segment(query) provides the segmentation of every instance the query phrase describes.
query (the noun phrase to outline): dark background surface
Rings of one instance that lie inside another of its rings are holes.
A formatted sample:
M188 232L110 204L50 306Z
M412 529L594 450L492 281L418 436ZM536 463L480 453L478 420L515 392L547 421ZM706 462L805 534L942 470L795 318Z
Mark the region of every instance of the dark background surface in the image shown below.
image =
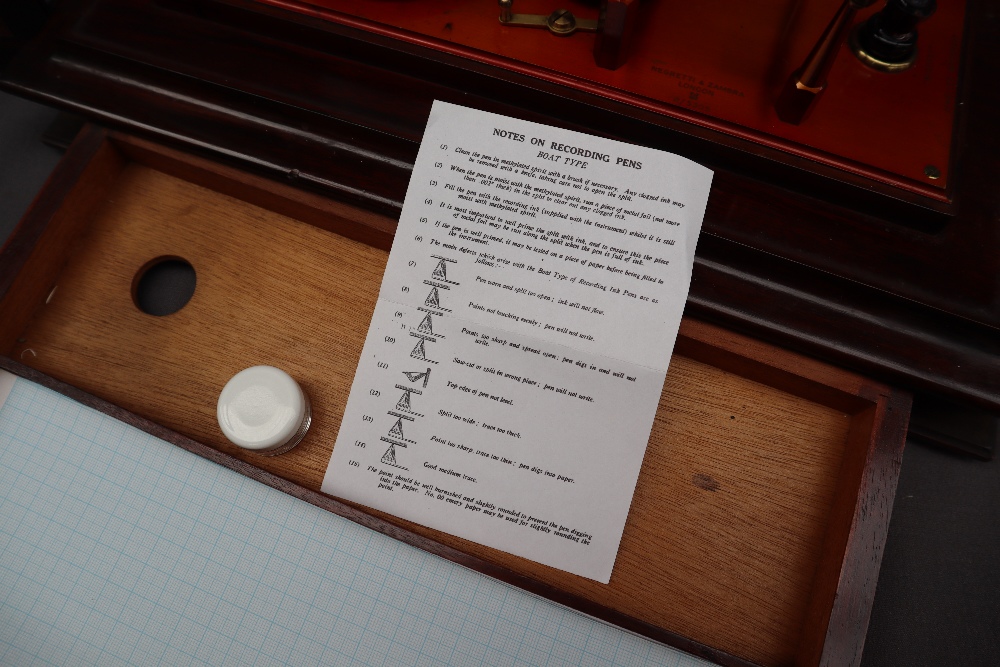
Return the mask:
M985 462L910 441L906 449L862 665L944 666L949 665L996 667L1000 661L1000 461ZM0 239L5 239L38 192L62 153L42 143L42 135L57 115L57 111L0 93Z

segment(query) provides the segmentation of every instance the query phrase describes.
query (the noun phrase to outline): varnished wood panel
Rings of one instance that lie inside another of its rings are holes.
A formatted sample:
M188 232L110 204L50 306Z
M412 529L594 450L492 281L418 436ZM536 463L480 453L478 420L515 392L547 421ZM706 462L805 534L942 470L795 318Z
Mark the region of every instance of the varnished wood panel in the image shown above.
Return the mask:
M1000 403L1000 283L985 278L999 271L996 176L1000 159L996 117L1000 87L993 85L1000 67L1000 17L986 0L968 0L962 61L954 64L962 80L951 185L955 190L955 207L931 208L841 170L803 161L765 146L502 67L280 9L251 0L66 0L61 18L2 73L0 84L9 90L285 182L394 216L398 211L432 100L436 99L675 152L714 168L715 178L696 259L688 313L896 385L999 411Z
M932 20L920 25L920 54L913 67L895 76L874 72L853 56L843 40L822 94L805 122L795 126L781 121L773 110L782 82L802 64L843 0L770 0L744 4L718 0L687 3L649 2L638 8L640 24L628 46L629 58L614 71L594 66L594 36L580 33L566 39L540 31L499 25L495 3L448 0L260 0L279 7L420 44L506 69L517 70L644 108L783 148L791 153L864 173L868 177L944 198L947 174L931 179L924 174L925 165L934 164L946 172L952 140L965 2L941 2ZM517 0L515 12L546 15L555 7L549 0ZM560 4L579 18L598 18L596 3L579 1ZM867 19L880 5L861 10L855 24ZM940 103L923 104L930 98Z
M78 244L67 268L59 278L56 294L15 349L15 358L199 440L228 448L215 422L215 401L223 385L239 370L258 363L279 366L297 378L311 398L315 424L339 424L387 258L386 252L337 236L133 163L126 167L99 215ZM179 256L194 266L198 280L193 298L180 312L162 318L143 314L133 303L130 290L138 269L160 256ZM292 464L291 478L318 490L332 443L316 428L306 441L325 447L326 453L304 446L279 459Z
M50 179L43 196L37 199L4 246L5 261L0 261L0 331L0 354L10 354L17 337L29 320L36 305L44 300L53 288L57 276L82 229L103 200L106 191L115 181L124 162L120 153L105 142L103 134L91 132L77 142L75 153L85 155L85 160L62 162Z
M44 372L311 489L318 489L337 431L386 260L386 252L132 162L124 170L75 248L52 302L39 308L14 356ZM647 622L763 665L793 664L801 638L812 630L803 626L838 489L845 483L839 471L857 406L848 396L862 387L853 377L813 363L810 374L843 387L812 392L816 379L794 383L795 357L785 361L786 369L768 373L761 361L737 363L740 353L716 354L726 369L714 362L708 333L688 323L682 331L689 356L674 355L611 585L605 586L415 526L417 532ZM298 378L313 400L315 426L301 447L273 460L249 456L226 444L215 423L215 398L228 377L243 367L260 363L279 365ZM199 279L193 300L178 313L161 318L141 314L131 301L130 290L136 271L153 257L182 256L194 265ZM829 400L843 391L849 398Z

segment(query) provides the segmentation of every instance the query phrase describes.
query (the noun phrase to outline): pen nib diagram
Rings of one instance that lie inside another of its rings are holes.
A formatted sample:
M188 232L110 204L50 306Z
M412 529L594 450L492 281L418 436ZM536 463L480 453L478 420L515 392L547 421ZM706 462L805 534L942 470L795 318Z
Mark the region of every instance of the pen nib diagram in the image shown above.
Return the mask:
M447 274L447 263L457 263L456 260L447 257L436 255L431 255L431 258L439 260L431 275L431 280L437 283L443 283L453 285L459 285L459 283L448 279ZM444 289L450 289L445 285L439 285Z
M425 339L420 338L412 350L410 354L411 357L422 361L426 361L432 363L437 363L436 361L426 358Z
M432 273L432 278L443 281L447 281L446 268L446 264L445 260L441 259Z
M381 458L382 463L392 466L400 468L404 470L409 470L397 462L395 454L395 446L391 444L390 445Z
M423 417L424 415L415 412L412 407L412 394L420 395L423 393L419 389L400 384L396 384L396 389L401 389L403 393L398 400L394 409L413 417ZM389 410L388 414L395 416L403 416Z
M430 313L427 313L424 318L418 327L417 330L422 333L429 334L433 334L432 317Z
M423 388L427 387L431 370L429 367L426 371L418 372L402 371L410 383L411 382L417 382L423 379Z
M397 419L396 423L393 426L388 432L388 436L404 440L403 428L402 423L402 419Z
M425 300L424 305L429 307L438 308L440 307L438 287L432 287L431 290Z

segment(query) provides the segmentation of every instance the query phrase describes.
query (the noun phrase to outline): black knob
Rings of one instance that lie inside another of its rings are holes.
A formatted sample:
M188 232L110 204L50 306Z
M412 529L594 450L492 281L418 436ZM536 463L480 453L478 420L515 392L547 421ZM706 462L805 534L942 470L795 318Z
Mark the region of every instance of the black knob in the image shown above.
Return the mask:
M917 24L932 15L936 9L936 0L888 0L884 8L872 16L857 29L852 38L852 45L857 55L869 65L889 69L899 69L907 67L914 61L917 51Z

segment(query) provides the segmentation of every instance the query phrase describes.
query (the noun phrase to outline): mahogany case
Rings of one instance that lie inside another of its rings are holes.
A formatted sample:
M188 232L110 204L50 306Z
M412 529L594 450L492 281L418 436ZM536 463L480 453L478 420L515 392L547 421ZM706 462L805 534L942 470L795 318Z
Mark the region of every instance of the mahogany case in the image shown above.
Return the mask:
M843 45L815 113L799 126L778 126L771 106L788 70L802 61L841 0L773 0L741 4L718 0L696 3L642 2L647 32L626 66L612 72L592 66L587 36L558 37L500 26L491 0L65 0L51 25L0 74L0 85L11 92L78 112L101 123L313 192L393 219L398 213L430 105L436 99L678 153L715 170L688 303L688 314L916 392L999 413L1000 394L1000 225L996 224L1000 143L996 117L1000 102L1000 17L989 0L941 3L937 14L921 25L918 64L899 75L868 71ZM517 0L517 11L542 11L544 0ZM875 161L902 161L868 173ZM927 166L935 166L942 176L929 180Z

